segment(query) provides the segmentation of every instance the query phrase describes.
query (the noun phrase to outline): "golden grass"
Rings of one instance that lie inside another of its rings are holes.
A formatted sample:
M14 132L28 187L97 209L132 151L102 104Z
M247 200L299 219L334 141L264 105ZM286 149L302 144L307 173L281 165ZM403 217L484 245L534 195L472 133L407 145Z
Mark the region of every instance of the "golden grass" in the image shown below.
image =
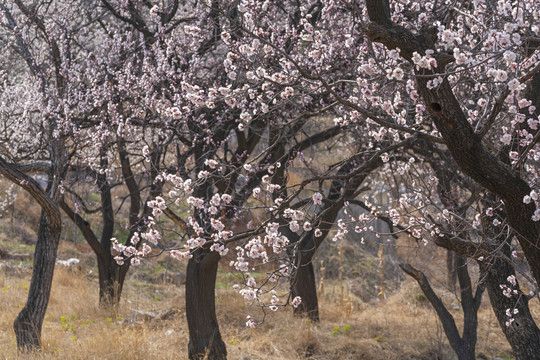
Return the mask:
M82 270L76 272L60 267L56 270L51 298L42 333L43 348L39 353L29 354L18 354L12 327L13 321L25 303L30 279L30 272L19 275L9 275L0 272L0 359L186 359L188 340L184 303L184 288L171 285L152 284L144 282L158 261L130 270L131 278L127 280L120 307L115 313L98 308L98 290L94 257L86 244L75 244L63 241L60 245L60 258L65 259L74 256L81 259ZM316 324L294 317L289 308L268 314L264 323L256 329L245 328L246 314L261 320L262 311L245 303L241 297L229 290L218 289L216 303L222 335L228 349L229 359L236 360L305 359L319 360L364 359L370 360L403 359L455 359L432 307L422 298L420 288L410 278L394 293L387 289L387 300L381 301L374 299L366 304L348 292L350 281L346 280L345 299L341 299L341 289L338 281L327 278L325 282L325 294L320 296L321 323ZM485 298L480 311L477 352L478 358L509 357L510 349ZM435 264L426 271L437 291L450 310L452 304L460 304L456 296L440 286L444 281L444 255L421 246L421 252L403 245L400 250L402 258L411 261L418 259L425 264ZM177 312L171 319L138 325L123 325L123 319L129 318L133 310L164 311L173 309ZM0 230L0 243L16 246L14 252L29 251L13 241L13 235ZM17 230L30 234L34 231L29 224L37 224L39 211L28 215L26 225ZM225 283L234 282L224 269L220 274L220 289ZM536 319L540 319L540 308L537 301L531 301L531 311ZM459 324L461 311L451 309ZM172 264L168 268L176 272L182 264ZM7 229L8 219L3 217L0 225ZM14 237L22 238L22 232ZM360 272L369 271L369 267Z
M74 272L59 266L55 274L52 294L42 333L43 348L39 353L29 354L18 354L12 327L13 321L25 303L31 272L10 276L0 272L0 359L186 359L188 340L184 303L184 288L171 285L149 284L140 279L148 279L159 260L131 270L119 309L115 313L98 308L98 290L94 257L87 245L62 241L60 245L60 258L65 259L74 256L81 259L82 270ZM262 311L245 303L242 298L230 290L222 289L217 291L216 305L222 335L228 349L229 359L236 360L305 359L319 360L364 359L370 360L403 359L455 359L432 307L422 298L419 287L410 278L393 294L388 286L386 300L371 299L367 304L349 294L348 287L352 282L345 280L345 299L341 299L341 289L338 281L327 278L325 282L325 294L320 296L321 323L315 324L292 316L290 308L268 314L264 323L256 329L245 328L246 314L261 320ZM477 354L479 358L509 357L510 349L485 298L481 308ZM440 286L444 281L444 257L439 253L422 248L421 253L403 246L401 257L410 261L417 259L425 264L433 264L427 271L437 292L449 309L452 303L460 304L456 296ZM171 319L138 325L126 325L121 322L130 317L132 310L164 311L173 309L177 312ZM0 243L16 246L14 252L28 251L22 244L13 242L13 237L1 230ZM225 283L234 282L224 268L220 274L220 289ZM531 311L536 319L540 319L540 308L537 301L531 301ZM29 228L29 224L37 224L38 213L21 229L30 234L34 229ZM183 264L174 263L166 266L171 271L178 271ZM451 309L459 324L461 311ZM3 218L0 225L7 226L7 219ZM360 272L365 276L364 271L373 271L368 267Z
M133 276L127 281L120 307L115 313L98 308L98 290L94 257L86 244L75 244L62 241L59 258L65 259L74 256L81 259L83 270L75 273L60 266L56 271L50 303L43 327L41 352L30 354L18 354L12 326L14 320L26 300L30 274L10 275L0 272L0 359L187 359L188 336L184 304L184 288L171 285L150 284L140 281L145 265L130 271ZM289 308L268 314L264 323L256 329L247 329L245 323L247 313L260 320L262 313L256 308L250 307L237 295L230 290L217 290L216 306L223 339L227 345L229 358L234 360L307 359L317 360L366 359L380 360L393 359L455 359L454 355L446 340L441 326L432 308L422 297L419 287L409 278L395 293L387 292L387 300L365 303L346 293L345 299L341 299L341 290L337 281L327 278L325 282L326 293L320 297L321 322L317 324L293 317ZM399 239L398 254L402 260L431 265L426 272L436 290L459 323L461 311L452 309L451 304L460 304L456 296L438 285L444 284L444 251L427 247L417 247L412 239ZM10 226L10 217L7 213L1 220L0 243L10 246L11 252L28 252L27 245L12 241L16 239L35 239L35 228L39 220L39 210L24 193L20 191L14 216L17 226ZM486 297L480 310L477 351L477 358L510 357L510 350ZM133 310L163 311L175 309L177 314L170 319L138 325L123 325L123 319L129 318ZM65 221L64 237L73 240L80 239L72 222ZM540 319L540 307L537 301L531 301L531 311L536 319ZM359 268L360 273L372 271L368 268ZM94 274L87 277L89 270L93 267Z
M316 324L294 317L288 309L269 314L263 324L256 329L245 329L245 316L249 314L261 319L262 312L246 305L240 297L229 290L219 290L216 303L223 338L227 345L230 359L432 359L453 359L453 354L431 307L423 301L418 286L407 280L398 292L379 302L366 303L353 299L338 300L329 290L321 300L321 323ZM12 322L25 301L30 274L21 277L0 275L0 357L7 359L187 359L188 336L185 318L183 289L172 285L162 285L128 282L120 308L115 314L97 307L97 284L95 279L88 279L83 271L78 273L59 267L55 275L52 294L42 333L43 351L29 355L17 354ZM481 308L478 353L489 356L510 355L509 348L487 303ZM172 319L137 325L122 324L122 319L129 318L133 309L157 311L176 309L176 314ZM449 292L443 294L444 303L458 302ZM459 311L452 311L459 319Z

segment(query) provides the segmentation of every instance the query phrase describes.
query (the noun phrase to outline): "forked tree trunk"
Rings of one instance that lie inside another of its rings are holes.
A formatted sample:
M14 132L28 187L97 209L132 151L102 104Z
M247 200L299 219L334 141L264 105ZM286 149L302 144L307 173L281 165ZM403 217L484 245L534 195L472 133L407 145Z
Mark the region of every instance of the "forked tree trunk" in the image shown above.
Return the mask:
M103 222L104 226L102 234L101 243L91 228L90 224L79 215L74 212L65 202L61 201L60 206L77 226L96 255L98 267L99 289L99 304L103 307L109 307L118 305L124 282L129 266L128 262L122 266L117 265L111 253L111 244L110 240L112 236L114 224L113 217L105 215L112 214L112 207L103 206L104 209L111 209L110 211L103 211L104 217Z
M117 306L119 303L125 278L129 268L129 262L119 267L111 254L111 240L114 230L114 214L112 203L111 188L105 175L103 174L97 174L96 176L100 191L102 208L101 209L103 228L100 241L88 222L78 214L64 201L60 201L60 205L63 210L79 229L90 246L96 255L98 266L99 288L99 303L101 307L108 308ZM101 164L103 167L107 167L106 156L102 155ZM136 206L135 210L139 211Z
M319 322L319 317L317 293L317 289L313 265L312 261L305 264L300 265L296 271L296 274L291 284L291 292L293 298L299 296L302 300L301 304L293 310L296 315L306 316L311 320L315 322Z
M220 257L218 253L209 251L204 249L198 249L193 253L193 257L188 262L186 278L186 313L188 324L190 338L188 348L190 360L219 360L226 359L227 355L226 347L221 337L215 311L215 287L218 265Z
M477 312L480 305L483 291L483 285L479 284L473 296L471 280L468 273L466 260L458 255L456 264L461 296L461 302L464 313L464 324L462 336L460 334L452 315L446 308L439 297L435 293L425 275L420 271L407 264L401 264L400 267L409 275L415 279L420 286L423 292L434 308L442 324L444 331L451 346L455 352L459 360L475 360L475 347L477 340L477 327L478 323Z
M33 272L29 290L27 303L19 314L14 322L14 329L19 350L28 351L39 348L41 344L41 330L50 295L60 235L60 228L56 229L50 226L49 222L43 211L41 216L37 242L35 250Z

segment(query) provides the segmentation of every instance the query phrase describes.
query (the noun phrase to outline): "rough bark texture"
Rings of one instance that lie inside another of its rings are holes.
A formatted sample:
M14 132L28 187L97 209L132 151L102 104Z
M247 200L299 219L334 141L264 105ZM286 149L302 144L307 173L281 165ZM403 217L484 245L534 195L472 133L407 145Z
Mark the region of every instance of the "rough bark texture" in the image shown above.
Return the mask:
M466 259L460 256L456 256L456 268L461 296L461 304L464 314L464 324L462 336L462 347L456 350L459 359L475 359L475 348L477 340L478 316L477 318L478 309L481 303L484 287L483 283L479 283L475 293L473 293L472 283L468 272Z
M99 296L100 306L105 308L117 306L120 301L124 283L128 270L126 265L119 266L112 257L103 259L98 256L99 288Z
M100 306L113 307L119 304L125 277L127 273L127 265L123 266L118 266L111 253L111 241L114 231L114 212L112 204L111 187L105 174L97 174L97 182L100 192L102 210L101 210L103 225L103 229L99 245L103 252L97 254L98 260ZM106 154L101 153L101 165L104 167L108 166Z
M20 350L27 351L41 347L41 332L43 321L49 300L60 235L60 229L51 227L48 219L44 212L42 212L35 251L33 271L31 283L26 304L14 322L14 330L16 335L17 345Z
M188 350L190 359L195 360L205 359L212 360L219 360L226 359L227 355L226 347L221 337L215 311L215 284L219 259L219 254L215 252L209 252L204 249L198 249L193 253L193 257L189 261L187 266L186 281L186 313L189 331L189 341Z

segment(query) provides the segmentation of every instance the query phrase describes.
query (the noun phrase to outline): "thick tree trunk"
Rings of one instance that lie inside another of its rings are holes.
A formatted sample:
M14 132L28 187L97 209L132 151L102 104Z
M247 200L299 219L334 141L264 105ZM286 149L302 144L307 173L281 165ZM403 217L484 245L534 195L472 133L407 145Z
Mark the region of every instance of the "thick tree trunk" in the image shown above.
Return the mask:
M99 300L100 306L105 307L111 307L115 306L119 302L115 301L120 297L116 295L119 293L116 290L115 282L113 276L113 271L110 259L104 259L98 256L97 260L98 264L99 284Z
M306 264L303 264L299 266L293 279L291 285L291 289L292 297L300 296L302 300L301 304L293 310L296 315L304 315L314 322L319 322L319 317L317 293L317 289L313 265L312 260Z
M41 343L41 332L43 321L48 304L50 295L60 235L60 228L54 228L50 226L47 216L42 212L35 251L33 271L31 283L26 304L14 322L14 329L19 350L27 351L39 348Z
M186 313L188 324L190 338L188 348L190 360L208 359L209 360L219 360L226 359L227 355L226 347L221 337L215 311L215 283L220 255L215 252L209 252L204 249L199 249L194 252L193 256L188 262L186 278Z

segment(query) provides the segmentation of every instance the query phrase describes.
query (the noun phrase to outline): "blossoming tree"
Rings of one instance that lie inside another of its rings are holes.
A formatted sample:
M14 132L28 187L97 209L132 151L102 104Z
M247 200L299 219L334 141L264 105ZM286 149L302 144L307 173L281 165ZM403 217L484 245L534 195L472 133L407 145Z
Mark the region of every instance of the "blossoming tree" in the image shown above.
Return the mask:
M345 235L350 224L360 232L376 217L383 217L421 241L432 242L478 260L485 273L493 275L486 284L492 297L518 294L512 266L500 260L512 249L502 230L511 228L529 263L534 280L540 280L537 174L538 109L540 7L536 1L421 2L373 0L359 1L178 1L98 0L85 4L85 26L72 23L79 1L54 1L53 9L16 0L13 5L1 5L8 42L27 66L2 73L3 102L16 104L2 109L3 126L10 134L1 142L7 156L0 158L1 173L28 190L44 208L42 245L49 244L44 277L33 279L30 293L42 286L45 290L32 326L40 330L48 296L60 226L58 204L84 229L89 228L77 213L77 188L85 177L94 177L101 193L104 229L100 243L88 232L97 253L103 253L103 268L119 270L123 275L110 281L121 285L128 269L157 247L179 259L188 259L186 293L190 358L224 359L226 355L215 312L215 282L219 259L234 251L230 265L242 274L236 291L265 311L290 303L316 321L318 315L312 260L321 243L336 224L336 241ZM519 316L507 316L504 301L493 307L519 359L539 356L534 346L519 348L517 339L538 339L537 325L520 326L527 318L526 302L520 296ZM117 180L126 184L130 201L128 243L112 240L110 185ZM49 172L49 189L43 190L23 171L43 165ZM389 209L378 208L365 191L393 191ZM347 215L348 219L338 219L338 213L347 203L364 206L371 215ZM462 176L437 193L432 190L447 179L454 160ZM264 265L267 276L262 282L251 275L254 268ZM25 120L30 131L18 131L14 115ZM289 281L290 292L278 293L281 279ZM483 249L471 236L491 238ZM496 220L482 216L487 208L495 208ZM173 229L178 235L171 243L162 234ZM60 201L66 188L75 200ZM2 56L3 63L14 64L10 54ZM448 202L445 196L454 192L462 194ZM469 198L484 205L472 209ZM258 321L255 315L246 324L253 327ZM502 277L506 288L496 293ZM31 344L40 343L38 331ZM468 205L460 214L460 201ZM466 223L470 232L459 231Z

